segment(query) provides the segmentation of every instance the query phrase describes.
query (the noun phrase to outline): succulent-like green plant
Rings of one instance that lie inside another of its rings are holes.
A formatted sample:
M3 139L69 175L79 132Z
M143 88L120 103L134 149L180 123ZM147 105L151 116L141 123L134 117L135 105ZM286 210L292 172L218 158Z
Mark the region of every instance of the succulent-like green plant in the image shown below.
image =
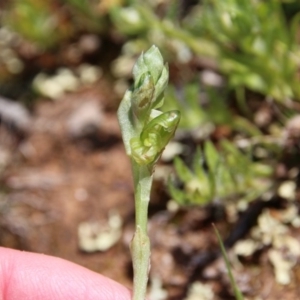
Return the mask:
M297 15L287 23L282 10L282 3L276 0L262 1L236 0L209 0L201 1L188 11L184 18L179 21L180 7L174 3L170 4L165 13L158 16L155 5L144 5L150 1L137 0L128 7L118 7L113 11L112 18L114 24L120 32L132 38L123 47L123 57L131 57L140 51L140 48L153 43L157 44L170 59L182 63L190 61L193 52L197 56L210 58L227 78L228 87L237 91L237 96L242 103L243 88L261 93L283 104L288 104L287 99L299 99L300 95L297 73L299 66L299 44L297 40L298 19Z
M169 74L167 65L164 64L162 55L156 46L152 46L150 49L139 57L133 69L134 85L128 90L127 90L118 110L118 117L121 129L126 152L131 160L133 174L135 195L136 223L136 230L131 245L131 251L133 263L134 277L134 283L133 300L144 300L146 295L146 290L150 265L150 242L147 233L147 220L148 206L150 199L150 194L153 178L154 168L164 149L174 134L180 119L180 112L176 110L165 112L164 113L158 110L163 104L164 100L164 91L168 83Z
M175 166L176 172L179 178L183 183L184 189L183 191L175 187L172 181L169 182L169 190L172 198L182 205L204 205L211 202L229 199L236 199L251 201L255 199L272 187L272 183L271 176L273 171L272 167L265 163L255 162L248 155L243 153L231 142L224 140L221 144L221 149L220 154L210 141L205 142L203 152L198 150L194 158L192 169L191 171L180 158L175 158Z
M299 64L299 44L296 39L295 29L296 17L287 24L282 9L282 3L276 0L264 1L232 0L204 0L202 6L197 6L184 22L184 28L196 36L205 37L215 44L219 50L218 57L220 69L228 76L230 86L235 88L244 86L252 90L260 92L273 98L285 104L286 98L299 98L300 92L296 74Z

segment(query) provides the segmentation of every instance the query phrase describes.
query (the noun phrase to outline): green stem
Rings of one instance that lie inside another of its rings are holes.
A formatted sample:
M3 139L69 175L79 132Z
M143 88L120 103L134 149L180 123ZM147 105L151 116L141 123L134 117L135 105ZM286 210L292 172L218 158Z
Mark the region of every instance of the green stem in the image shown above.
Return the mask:
M132 165L134 182L135 200L136 224L136 230L130 247L133 260L134 281L133 300L145 300L148 278L148 274L150 267L150 242L147 233L148 205L149 205L151 189L153 178L153 168L148 165L142 166L138 165L132 158Z
M150 199L151 190L153 179L153 175L152 168L149 169L149 165L142 166L138 164L132 159L132 164L134 184L135 198L136 220L136 226L140 226L141 230L145 233L147 233L148 206Z
M147 52L139 57L133 69L134 81L134 85L125 94L118 110L118 117L127 154L131 157L132 168L134 184L136 222L136 228L134 236L130 246L132 256L134 277L133 300L145 300L146 296L149 268L150 270L150 241L147 232L148 208L150 197L153 178L154 167L164 148L173 136L180 119L180 115L179 111L171 111L164 113L157 110L163 103L160 97L168 81L168 67L163 63L163 58L156 46L152 46Z

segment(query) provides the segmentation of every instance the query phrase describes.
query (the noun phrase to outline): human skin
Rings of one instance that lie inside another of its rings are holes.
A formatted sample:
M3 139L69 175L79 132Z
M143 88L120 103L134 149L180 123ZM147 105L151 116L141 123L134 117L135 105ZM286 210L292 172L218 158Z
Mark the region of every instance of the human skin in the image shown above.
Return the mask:
M62 259L45 255L26 252L0 247L0 300L131 300L131 293L128 289L114 281L80 266Z

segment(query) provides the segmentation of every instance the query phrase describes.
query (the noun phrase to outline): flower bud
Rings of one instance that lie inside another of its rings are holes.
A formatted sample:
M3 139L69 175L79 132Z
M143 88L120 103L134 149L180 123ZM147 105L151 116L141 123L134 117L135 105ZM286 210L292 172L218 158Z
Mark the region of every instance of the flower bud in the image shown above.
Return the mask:
M158 80L155 85L155 89L154 100L152 107L153 110L162 106L164 102L164 96L163 98L164 91L168 85L169 75L168 65L166 64L162 70L161 74Z
M144 143L144 145L151 146L155 145L159 152L163 150L173 136L176 129L179 123L180 119L180 112L177 110L173 110L171 111L165 112L161 114L157 117L150 121L144 128L141 134L141 139Z
M155 91L154 95L151 100L151 108L154 109L162 106L163 102L163 92L166 87L168 83L168 69L167 65L164 65L163 58L160 52L157 47L153 45L150 49L139 57L133 69L134 83L134 89L139 88L142 77L146 74L150 74L152 80L155 87Z
M143 129L140 136L130 139L131 155L136 162L141 165L152 164L158 160L161 155L163 150L173 136L176 129L178 125L180 118L180 112L176 110L162 113L157 117L150 121Z
M133 112L137 119L138 119L142 122L147 120L150 114L152 99L154 95L155 90L152 78L150 74L148 73L144 73L141 77L137 88L134 89L131 98L131 103Z
M164 65L163 57L162 56L158 48L154 45L144 54L144 62L148 69L153 79L154 83L155 85L161 76L161 74L165 66Z

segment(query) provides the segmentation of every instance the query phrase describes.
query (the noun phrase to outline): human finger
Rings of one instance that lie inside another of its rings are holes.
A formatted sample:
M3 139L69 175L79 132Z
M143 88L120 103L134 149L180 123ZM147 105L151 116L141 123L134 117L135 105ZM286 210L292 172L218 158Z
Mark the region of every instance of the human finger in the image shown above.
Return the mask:
M65 260L41 254L37 254L4 248L0 247L0 300L81 300L131 300L131 294L128 289L114 281L106 277L91 271L85 268Z

